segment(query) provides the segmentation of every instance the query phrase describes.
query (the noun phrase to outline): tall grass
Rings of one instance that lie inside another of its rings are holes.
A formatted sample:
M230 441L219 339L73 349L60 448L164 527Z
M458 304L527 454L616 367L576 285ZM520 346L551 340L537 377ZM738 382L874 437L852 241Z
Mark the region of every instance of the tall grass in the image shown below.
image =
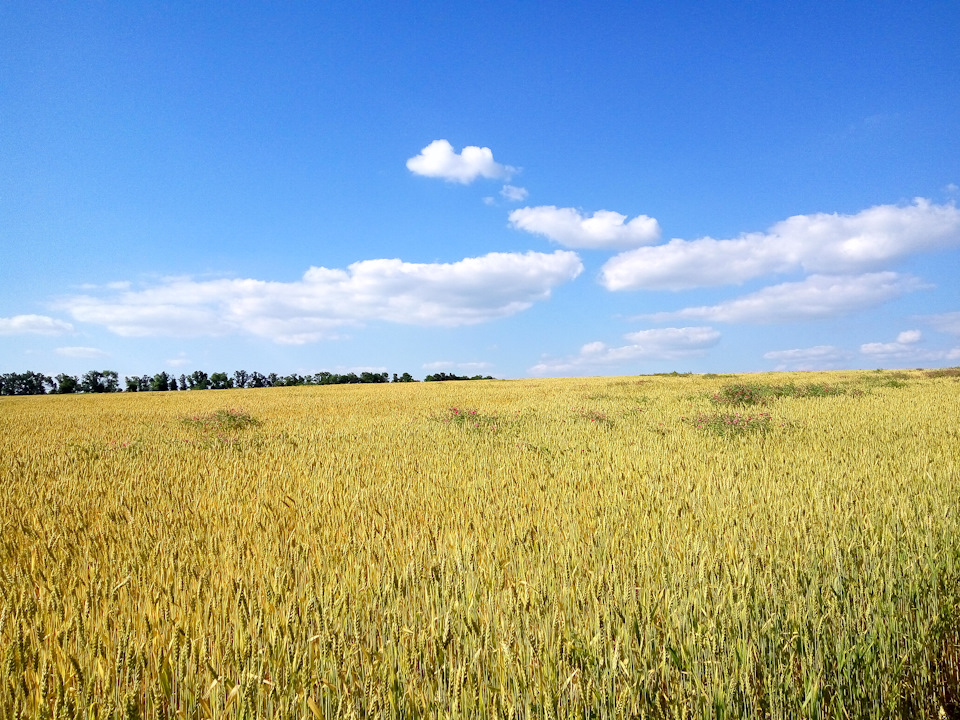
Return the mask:
M767 393L762 410L771 417L763 432L714 432L683 419L716 412L722 380L694 376L363 386L0 399L0 716L7 717L297 717L934 717L956 713L960 674L960 390L951 377L929 378L918 372L889 386L852 374L750 377L748 382L768 387L803 383L866 389L866 393Z

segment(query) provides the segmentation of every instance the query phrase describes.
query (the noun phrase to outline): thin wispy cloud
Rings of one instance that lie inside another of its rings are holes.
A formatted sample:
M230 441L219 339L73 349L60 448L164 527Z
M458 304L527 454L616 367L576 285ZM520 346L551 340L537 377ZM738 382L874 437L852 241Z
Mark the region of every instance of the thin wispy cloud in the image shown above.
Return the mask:
M68 346L64 347L59 347L55 349L56 354L64 357L90 359L109 357L109 353L95 347L75 346Z
M720 341L721 333L710 327L684 327L642 330L624 335L629 344L610 346L600 341L591 342L582 346L577 354L557 359L546 359L530 368L530 372L535 375L554 375L583 372L606 366L624 366L644 360L666 360L686 358L701 355Z
M853 352L831 345L819 345L814 347L771 351L763 354L763 358L777 362L776 371L826 369L832 369L842 366L854 356Z
M251 279L197 280L177 277L143 289L110 294L73 296L61 301L61 306L75 321L103 326L120 336L139 337L165 335L190 337L247 334L266 338L278 343L299 344L334 338L345 328L376 321L424 326L453 327L478 324L513 315L549 298L555 288L576 278L584 268L578 256L569 250L550 253L492 253L451 263L410 263L395 259L366 260L352 264L344 270L312 266L298 282L280 282Z
M529 196L529 192L526 188L507 184L505 184L501 189L499 193L501 197L511 202L520 202L524 200Z
M460 153L456 153L450 142L444 139L438 139L423 148L419 154L407 160L406 167L415 174L427 177L443 179L447 181L468 184L480 177L490 179L508 179L518 172L516 168L496 162L489 147L465 146Z
M511 226L517 229L543 236L565 247L589 249L617 249L632 248L657 242L660 238L660 226L656 219L643 215L639 215L628 221L626 215L607 210L600 210L587 217L574 208L563 208L552 206L544 206L520 208L511 212L508 219Z
M46 316L33 314L26 314L9 317L0 317L0 336L25 335L32 335L57 336L73 332L73 326L69 323Z
M960 211L952 204L938 205L919 197L910 205L879 205L853 215L827 214L797 215L776 224L764 233L746 233L734 239L719 240L708 237L690 241L675 239L666 244L634 249L611 258L602 269L600 281L609 290L676 290L733 284L772 274L802 271L814 273L847 274L864 272L884 268L890 263L911 254L960 246Z
M493 367L491 363L482 361L464 362L442 361L435 361L422 364L422 369L430 371L448 371L471 372L478 373L482 371L488 370Z
M960 336L960 312L950 312L946 313L938 314L917 317L917 319L926 323L933 327L936 331L947 334Z
M642 315L644 319L658 321L674 321L680 319L691 319L730 323L768 323L812 320L835 317L876 306L929 286L925 285L917 277L891 272L882 272L851 276L812 275L802 281L785 283L764 288L756 292L711 306L690 307L676 311Z

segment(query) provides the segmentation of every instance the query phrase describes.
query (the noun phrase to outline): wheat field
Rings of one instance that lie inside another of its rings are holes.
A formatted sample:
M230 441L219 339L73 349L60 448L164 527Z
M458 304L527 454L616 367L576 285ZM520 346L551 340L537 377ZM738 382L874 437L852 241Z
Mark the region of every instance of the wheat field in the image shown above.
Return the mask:
M0 715L4 718L620 718L956 717L960 695L960 383L955 375L875 372L416 383L183 392L0 398Z

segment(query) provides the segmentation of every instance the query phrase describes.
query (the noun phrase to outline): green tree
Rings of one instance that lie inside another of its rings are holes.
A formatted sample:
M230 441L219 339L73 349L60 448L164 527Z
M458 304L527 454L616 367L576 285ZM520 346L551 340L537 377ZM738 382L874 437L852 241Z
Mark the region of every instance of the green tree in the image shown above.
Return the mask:
M59 394L72 394L77 392L79 388L79 381L77 377L61 373L56 376L56 384L57 386L55 392Z
M153 376L149 384L149 391L166 391L168 390L170 378L167 373L164 371Z
M108 370L100 371L91 370L84 374L80 384L80 390L85 393L110 393L119 391L119 380L117 371Z

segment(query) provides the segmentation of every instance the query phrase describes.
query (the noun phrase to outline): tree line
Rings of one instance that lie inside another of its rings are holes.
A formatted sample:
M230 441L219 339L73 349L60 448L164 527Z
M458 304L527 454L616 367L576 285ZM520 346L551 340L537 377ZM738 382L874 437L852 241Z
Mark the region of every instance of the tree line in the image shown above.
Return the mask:
M125 376L121 385L118 373L112 370L91 370L78 377L62 373L53 377L32 371L0 374L0 395L23 395L203 390L250 388L367 383L393 383L419 382L407 372L401 374L393 373L392 380L387 372L378 373L368 372L339 374L324 371L311 375L292 374L284 376L239 370L232 373L216 372L209 374L199 370L177 376L164 371L153 375ZM425 376L424 382L438 381L494 379L490 376L459 376L442 372Z

